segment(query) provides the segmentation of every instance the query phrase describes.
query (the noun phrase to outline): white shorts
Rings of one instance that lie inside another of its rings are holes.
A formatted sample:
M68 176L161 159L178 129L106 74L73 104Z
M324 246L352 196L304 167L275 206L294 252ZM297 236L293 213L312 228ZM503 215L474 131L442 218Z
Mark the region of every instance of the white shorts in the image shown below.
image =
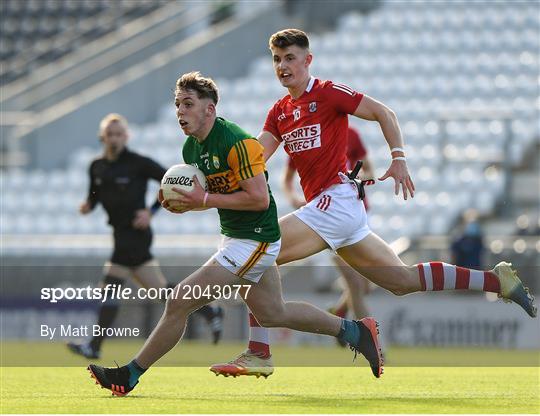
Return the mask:
M260 242L248 239L239 239L223 236L218 252L214 254L212 258L225 268L237 276L253 282L257 283L268 268L274 265L281 248L281 240L271 243Z
M357 189L351 184L347 183L345 184L336 184L324 191L306 205L293 212L293 214L317 233L330 247L334 251L340 248L354 244L363 239L371 232L367 220L367 216L363 202L358 197Z

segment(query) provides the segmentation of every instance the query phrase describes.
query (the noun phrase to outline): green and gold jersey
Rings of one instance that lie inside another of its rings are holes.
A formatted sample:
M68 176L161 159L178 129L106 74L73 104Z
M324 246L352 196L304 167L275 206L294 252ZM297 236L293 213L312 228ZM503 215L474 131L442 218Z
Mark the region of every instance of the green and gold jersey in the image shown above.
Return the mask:
M206 139L201 144L192 136L188 137L183 147L183 158L186 163L196 166L205 174L209 193L215 193L228 194L241 191L239 182L253 177L264 172L267 182L268 177L263 156L263 147L258 141L235 124L218 116L215 123ZM234 238L249 239L261 242L276 242L280 237L276 205L269 187L270 205L265 211L244 211L225 209L218 209L222 234Z

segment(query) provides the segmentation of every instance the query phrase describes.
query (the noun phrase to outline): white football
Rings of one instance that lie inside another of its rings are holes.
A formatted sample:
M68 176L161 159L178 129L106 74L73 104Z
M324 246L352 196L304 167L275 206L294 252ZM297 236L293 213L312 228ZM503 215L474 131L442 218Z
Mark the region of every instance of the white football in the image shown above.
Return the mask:
M204 189L207 190L206 179L204 173L196 167L188 164L178 164L169 168L164 175L161 181L161 188L164 200L178 198L179 194L171 189L174 187L190 192L193 188L193 177L196 176L199 182Z

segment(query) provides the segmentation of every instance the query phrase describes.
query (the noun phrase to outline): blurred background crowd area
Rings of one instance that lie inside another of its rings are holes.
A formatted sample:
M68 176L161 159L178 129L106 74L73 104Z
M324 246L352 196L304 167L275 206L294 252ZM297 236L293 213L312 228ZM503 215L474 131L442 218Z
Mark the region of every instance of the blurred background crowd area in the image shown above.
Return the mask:
M131 137L128 146L168 166L181 162L181 148L185 138L177 124L172 99L175 80L183 73L196 69L216 80L221 93L218 114L231 119L256 136L261 129L269 107L285 93L274 75L267 44L269 35L286 27L298 27L309 32L313 56L312 75L346 84L385 103L397 113L403 132L408 162L418 194L406 202L393 195L393 183L381 182L368 189L371 228L385 239L396 243L399 251L409 262L436 259L457 261L464 256L479 256L481 267L489 268L503 258L529 271L521 278L538 294L540 248L539 186L540 154L540 3L536 1L390 1L374 0L333 2L300 0L291 1L43 0L1 0L0 51L0 131L2 258L15 265L23 263L73 262L96 258L96 265L108 256L111 247L110 232L103 210L84 217L78 214L78 205L87 195L89 162L102 152L96 134L100 119L109 112L119 112L130 120ZM191 265L211 254L217 241L218 219L214 210L178 216L162 211L152 220L156 236L153 250L157 257ZM350 123L360 131L378 177L387 169L391 156L377 124L351 118ZM267 167L280 215L292 211L279 186L286 152L277 152ZM332 290L331 278L324 272L306 287ZM156 185L149 190L148 202L155 198ZM93 280L83 273L74 279Z

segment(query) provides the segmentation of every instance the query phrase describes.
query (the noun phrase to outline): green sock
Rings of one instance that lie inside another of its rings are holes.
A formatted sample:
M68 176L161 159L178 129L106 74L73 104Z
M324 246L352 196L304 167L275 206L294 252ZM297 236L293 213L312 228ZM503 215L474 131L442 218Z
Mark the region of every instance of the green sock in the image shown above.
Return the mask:
M337 338L351 345L358 345L360 338L360 332L358 327L356 323L351 320L342 319L340 331L337 336Z
M133 359L127 366L130 372L129 383L129 387L132 388L135 386L138 381L139 377L147 370L139 366L137 362Z

